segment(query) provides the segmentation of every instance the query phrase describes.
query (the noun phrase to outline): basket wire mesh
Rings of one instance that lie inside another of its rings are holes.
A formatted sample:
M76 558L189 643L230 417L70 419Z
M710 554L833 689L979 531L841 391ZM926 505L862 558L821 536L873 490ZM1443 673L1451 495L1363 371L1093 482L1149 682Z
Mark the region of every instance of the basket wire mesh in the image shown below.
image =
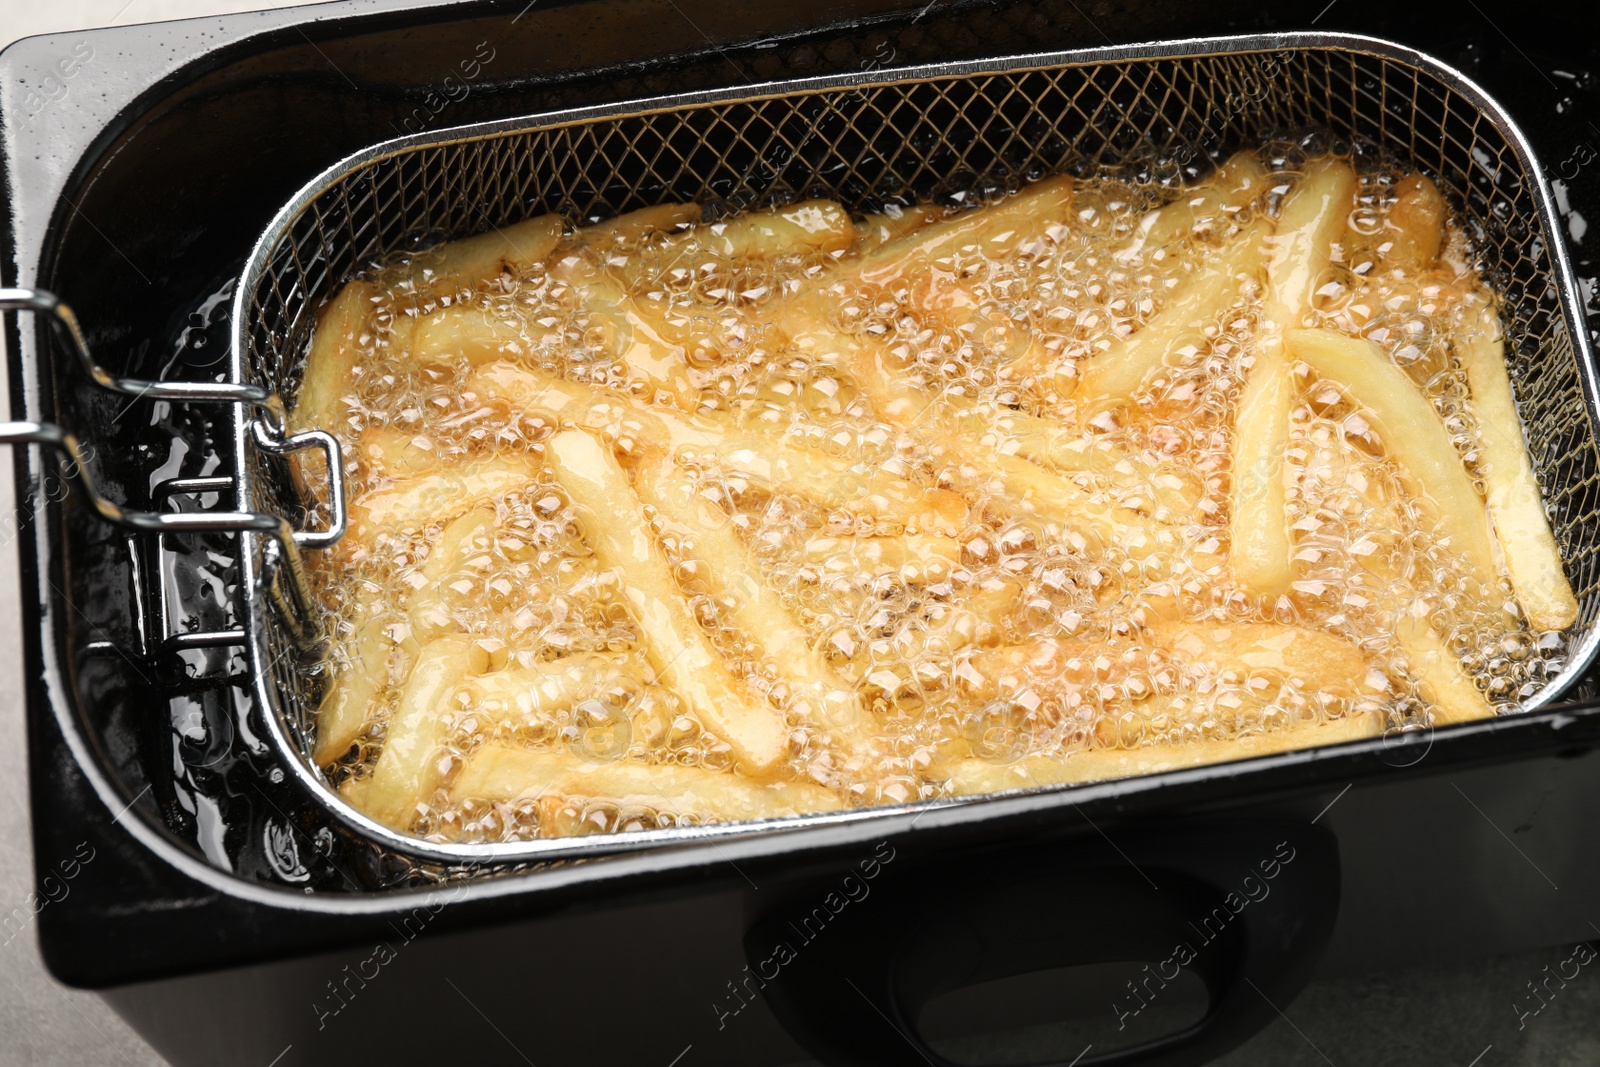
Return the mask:
M388 143L350 157L313 182L280 213L248 262L235 309L234 371L287 399L294 397L316 310L343 282L371 262L423 240L458 238L552 211L584 222L671 200L700 202L714 213L814 196L833 198L856 211L963 190L994 189L1055 172L1090 173L1144 159L1213 157L1287 131L1319 129L1432 176L1466 226L1480 272L1502 294L1509 366L1535 467L1580 607L1565 668L1522 705L1526 710L1547 702L1577 678L1592 657L1596 641L1600 492L1592 359L1546 185L1521 135L1500 109L1465 78L1427 57L1384 42L1333 33L1178 42L796 82L463 128ZM336 815L379 843L440 859L499 859L632 848L699 835L771 830L768 823L496 845L452 846L420 842L366 820L334 795L310 760L318 693L290 628L251 572L259 546L246 546L246 576L255 683L285 760ZM257 450L241 430L237 458L255 508L287 515L302 507L280 461ZM789 826L865 816L859 812L783 820Z

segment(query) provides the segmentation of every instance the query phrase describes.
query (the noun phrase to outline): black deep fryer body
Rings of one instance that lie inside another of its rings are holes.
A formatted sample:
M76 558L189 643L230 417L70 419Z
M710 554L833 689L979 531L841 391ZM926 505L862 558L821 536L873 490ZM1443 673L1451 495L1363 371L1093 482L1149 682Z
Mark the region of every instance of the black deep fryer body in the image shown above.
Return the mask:
M36 918L45 961L64 982L99 989L174 1064L420 1063L463 1052L497 1062L659 1063L785 1063L813 1051L840 1062L924 1062L898 1034L827 983L851 975L898 1020L934 988L1051 963L1161 958L1149 935L1200 914L1287 841L1295 852L1271 905L1243 911L1234 942L1217 950L1217 995L1253 972L1292 996L1321 958L1322 974L1467 958L1594 937L1600 920L1600 860L1591 826L1600 804L1600 714L1590 679L1561 708L1407 739L1378 749L1200 770L1055 797L1018 798L855 825L502 874L436 890L377 890L385 863L323 826L311 804L271 777L270 760L190 750L250 747L227 699L195 695L200 741L176 739L171 702L193 687L181 665L132 659L129 557L122 534L99 525L69 496L40 522L22 513L20 534L35 868L41 881L92 848L64 894ZM197 301L235 272L268 218L306 180L351 151L404 132L674 91L945 59L1311 26L1379 34L1461 67L1510 109L1576 213L1600 220L1600 84L1539 69L1600 70L1592 32L1507 2L1483 7L1517 42L1451 5L1312 0L1301 5L1078 2L782 3L739 9L683 0L514 1L433 7L355 3L27 40L0 57L0 80L35 86L82 40L95 56L37 113L18 90L4 113L3 150L24 182L8 191L2 284L39 284L73 303L101 360L116 370L150 374ZM37 396L14 388L12 406L94 430L98 471L129 504L148 506L145 421L62 375L44 375ZM808 914L849 876L865 887L767 992L750 978L780 926ZM1271 1020L1271 1012L1234 1005L1198 1052L1139 1062L1192 1063ZM486 41L495 53L467 94L433 116L442 80ZM174 783L176 766L226 799L223 829L190 810ZM14 383L37 371L37 325L25 320L7 335ZM1115 905L1126 943L1061 918L1063 899L1081 916ZM18 449L19 501L50 466ZM1594 280L1593 237L1571 245L1580 277ZM199 846L214 831L234 870L219 870ZM1057 917L1018 922L1027 906Z

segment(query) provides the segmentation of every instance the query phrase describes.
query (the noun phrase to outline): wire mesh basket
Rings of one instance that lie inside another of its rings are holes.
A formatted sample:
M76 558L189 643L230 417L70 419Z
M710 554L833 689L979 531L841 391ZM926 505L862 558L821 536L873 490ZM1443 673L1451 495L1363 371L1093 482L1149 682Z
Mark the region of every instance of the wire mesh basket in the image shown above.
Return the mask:
M667 201L697 201L714 213L814 196L836 199L854 211L968 189L994 189L1055 172L1088 173L1146 158L1211 158L1286 131L1320 129L1432 176L1466 226L1479 271L1502 295L1508 360L1533 460L1580 609L1564 668L1521 704L1528 711L1550 701L1576 680L1595 654L1600 577L1594 365L1548 186L1525 140L1503 111L1464 76L1425 56L1387 42L1335 33L1196 40L961 63L780 83L504 121L404 138L355 154L319 176L280 212L251 254L235 299L233 357L235 378L287 399L295 395L315 312L348 278L373 261L422 240L459 238L551 211L584 222ZM260 534L245 533L245 583L253 681L285 763L332 813L375 842L440 861L505 860L611 851L873 817L894 807L598 837L481 845L441 845L397 833L361 815L336 795L309 757L315 733L316 679L279 601L263 595ZM304 511L281 458L264 451L242 420L235 441L241 506L288 516Z

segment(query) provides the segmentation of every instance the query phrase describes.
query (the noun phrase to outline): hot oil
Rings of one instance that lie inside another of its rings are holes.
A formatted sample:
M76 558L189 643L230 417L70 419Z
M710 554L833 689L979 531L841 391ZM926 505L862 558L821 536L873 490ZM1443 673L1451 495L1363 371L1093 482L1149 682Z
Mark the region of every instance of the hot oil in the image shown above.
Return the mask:
M1142 215L1172 195L1141 176L1080 181L1075 214L995 255L959 247L925 272L866 286L847 271L855 252L734 260L683 257L667 233L586 249L570 234L549 262L573 255L631 284L666 340L682 349L692 390L687 398L652 387L615 358L617 321L582 308L571 285L545 267L458 292L399 263L388 265L343 425L354 497L407 477L404 455L458 463L491 453L541 453L556 426L511 410L469 389L467 365L420 366L404 348L406 322L461 304L485 309L519 337L506 358L670 410L715 416L958 495L967 507L956 527L935 531L826 507L720 469L714 458L680 455L843 685L853 686L874 727L866 750L797 713L779 664L766 663L707 586L691 547L646 510L690 607L733 672L787 718L790 750L779 776L828 784L853 806L940 797L951 761L969 756L1006 763L1024 756L1241 736L1367 713L1396 728L1425 724L1428 712L1392 635L1400 614L1426 615L1494 702L1507 710L1560 667L1563 638L1529 632L1505 580L1484 589L1450 551L1348 396L1299 367L1286 456L1297 578L1289 594L1264 600L1242 589L1226 568L1231 414L1255 354L1258 289L1246 285L1235 305L1123 406L1095 403L1074 391L1086 360L1144 325L1220 246L1277 204L1304 164L1307 148L1274 143L1261 153L1274 172L1271 194L1247 209L1200 219L1185 243L1144 249L1132 242ZM444 524L428 524L329 554L319 572L329 617L341 635L380 617L392 642L385 696L369 730L335 770L335 781L366 777L383 746L386 717L417 653L418 597L432 597L428 626L468 634L512 664L606 654L629 682L537 720L487 714L465 686L448 706L443 787L420 806L412 830L438 840L479 841L689 825L717 813L661 810L627 797L527 797L512 803L450 802L448 782L490 740L579 752L602 736L602 757L737 773L729 746L654 676L616 576L597 569L573 507L552 479L500 499L481 549L432 586L424 574ZM1449 339L1480 287L1456 226L1439 261L1417 271L1386 257L1397 172L1362 159L1359 201L1305 323L1368 338L1390 352L1434 404L1471 467L1475 433ZM778 301L825 286L834 328L888 351L905 382L956 407L919 427L886 422L841 364L796 351L770 322ZM1026 513L982 470L939 448L939 421L988 427L987 447L1027 456L1113 512L1137 517L1148 538L1095 539L1056 516ZM1199 626L1298 628L1330 636L1351 656L1346 685L1318 688L1296 669L1231 661L1191 636ZM630 467L639 460L626 425L600 428Z

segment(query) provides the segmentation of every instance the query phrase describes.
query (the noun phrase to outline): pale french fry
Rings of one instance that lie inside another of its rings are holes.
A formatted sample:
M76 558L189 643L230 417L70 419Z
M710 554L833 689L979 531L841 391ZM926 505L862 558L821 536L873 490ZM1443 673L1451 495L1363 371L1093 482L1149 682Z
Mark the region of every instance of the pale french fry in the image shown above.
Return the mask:
M550 332L534 320L523 321L515 315L478 305L454 304L412 321L407 331L409 338L405 343L412 359L423 365L449 367L463 365L475 367L495 360L528 356Z
M1389 248L1380 250L1386 264L1408 270L1424 268L1436 260L1444 243L1448 208L1436 185L1425 175L1413 173L1400 181L1395 188L1397 199L1389 213Z
M691 411L697 406L698 391L691 379L684 348L670 339L659 318L628 294L622 285L582 254L574 253L560 260L552 269L552 277L571 286L590 318L592 324L603 324L609 353L628 368L635 378L648 384L654 392L665 392L675 405Z
M612 684L638 681L616 657L594 654L579 654L556 660L512 665L469 679L463 688L472 708L497 721L512 722L529 722L543 719L572 706Z
M703 575L712 594L731 603L730 621L758 648L766 661L791 688L804 715L817 724L842 730L855 742L864 743L872 724L853 690L836 679L811 644L811 640L763 576L757 564L735 534L727 515L697 492L698 487L667 459L642 467L638 479L639 497L688 533L688 553L706 565Z
M1465 672L1459 660L1434 632L1425 616L1403 613L1396 621L1395 636L1406 656L1408 670L1417 681L1422 696L1430 703L1433 722L1440 725L1493 717L1495 709Z
M952 537L941 534L906 534L855 538L819 537L806 543L804 558L822 569L825 573L866 575L899 574L909 581L926 582L943 580L960 558L960 544Z
M318 708L316 742L312 760L320 766L328 766L344 755L366 729L388 679L390 655L393 643L378 613L380 606L378 591L370 585L363 585L355 598L352 615L355 622L354 632L342 650L343 660L335 659L332 668L332 680Z
M310 429L337 430L344 398L352 391L357 361L370 330L369 318L376 299L376 291L371 283L358 279L350 282L320 311L305 362L303 377L290 418L291 429L297 432Z
M366 469L379 477L391 479L404 479L438 470L445 464L429 439L417 433L393 427L372 427L362 434L357 446L359 458Z
M478 559L480 571L490 565L489 549L497 519L492 508L475 508L450 522L431 546L419 572L421 583L412 592L407 608L412 639L425 643L454 631L456 627L444 606L442 586L445 578Z
M1290 367L1284 349L1284 331L1298 327L1310 306L1319 276L1329 267L1332 244L1344 233L1357 184L1353 171L1339 160L1315 160L1284 203L1268 260L1266 297L1263 306L1255 360L1236 406L1231 447L1231 533L1229 561L1236 578L1260 596L1275 597L1286 592L1293 577L1291 540L1288 528L1284 457L1287 449L1288 417L1293 393Z
M629 247L656 233L673 233L700 220L702 212L700 205L691 203L671 203L639 209L595 224L582 227L574 234L574 239L579 245L606 251L615 250L618 246Z
M882 418L960 462L1016 507L1042 520L1077 529L1105 543L1129 543L1129 528L1141 525L1141 516L1102 500L1068 480L1026 460L1005 453L996 443L970 437L930 416L934 401L899 375L883 347L860 340L830 326L811 300L784 301L774 318L798 349L826 364L846 368L863 395Z
M1480 582L1493 585L1497 574L1488 513L1440 417L1412 380L1384 351L1368 341L1321 329L1288 331L1290 353L1307 363L1318 377L1339 383L1362 408L1362 414L1377 432L1387 453L1394 458L1419 500L1447 535L1450 546L1468 562Z
M477 236L452 241L419 254L410 265L410 274L418 283L445 282L454 286L471 287L494 279L505 273L520 274L546 259L555 248L565 229L560 217L553 214L535 217L513 225L495 228Z
M787 748L787 730L778 711L753 694L729 672L694 617L644 519L635 492L610 450L584 431L562 431L547 442L548 463L572 502L588 515L583 521L585 534L601 565L617 571L624 579L624 597L644 635L650 661L665 685L677 692L708 727L731 746L740 764L752 772L766 771L783 758Z
M1228 673L1244 676L1264 672L1300 682L1308 690L1343 698L1378 692L1367 682L1371 665L1367 656L1357 647L1333 635L1307 627L1275 623L1215 623L1181 622L1158 624L1150 636L1161 645L1185 655L1190 661L1206 664L1213 675Z
M1210 234L1260 198L1272 185L1274 177L1254 150L1241 150L1225 161L1203 180L1181 192L1176 199L1144 216L1130 238L1115 254L1119 259L1127 259L1140 253L1165 246L1186 238Z
M835 810L844 805L836 793L808 783L789 782L759 783L727 773L669 764L650 765L628 762L590 763L554 750L521 748L489 743L473 754L452 786L452 797L461 800L473 798L498 802L545 796L604 797L623 804L644 806L671 813L700 815L726 821L772 818L791 814Z
M805 252L839 252L848 249L855 237L854 225L848 213L836 202L814 198L769 211L746 213L727 220L699 227L680 238L686 248L727 258L758 258Z
M468 650L472 641L462 635L437 639L424 648L410 673L385 733L382 749L361 797L361 806L372 818L401 831L410 826L418 803L427 799L441 782L437 751L444 738L444 717L447 701L465 680L469 669Z
M609 266L628 289L636 290L663 271L715 260L764 259L800 253L841 253L850 247L855 237L854 225L847 211L832 200L807 200L769 211L751 212L711 224L702 224L663 240L654 256L629 258Z
M942 217L944 213L932 205L902 207L890 205L883 213L867 216L855 226L856 234L855 251L860 252L870 251L899 238L907 236L924 226Z
M1479 427L1479 468L1486 487L1488 506L1517 598L1531 625L1538 630L1565 630L1577 620L1578 604L1564 571L1561 555L1552 533L1532 467L1506 369L1502 333L1494 307L1483 307L1457 339L1455 351L1467 375L1472 410Z
M502 454L433 472L370 491L350 503L347 539L354 543L367 543L380 532L393 532L423 526L430 522L447 522L467 511L481 507L538 480L540 467L536 458L527 454Z
M969 758L951 765L950 792L960 795L1072 784L1146 775L1341 743L1380 736L1384 727L1377 716L1360 713L1327 722L1219 740L1153 745L1130 749L1089 749L1070 752L1062 758L1028 757L1009 764Z
M1202 349L1207 340L1207 330L1215 326L1222 314L1239 301L1241 285L1259 274L1265 253L1265 238L1272 229L1264 218L1249 226L1213 256L1208 258L1198 277L1193 277L1141 328L1087 360L1076 394L1092 400L1130 400L1153 371L1171 364L1174 358Z
M562 421L611 436L630 435L649 446L747 478L770 489L795 493L828 508L886 517L926 526L948 523L949 504L937 490L929 492L882 469L874 469L811 447L784 442L757 431L733 427L716 420L645 407L626 397L502 362L482 368L471 379L468 388L488 397L499 397L558 423Z
M999 202L931 224L862 254L856 265L857 277L870 284L884 284L909 271L925 268L964 247L977 246L989 257L1004 256L1027 238L1042 233L1052 225L1065 223L1071 216L1074 183L1072 177L1064 175L1038 181Z

